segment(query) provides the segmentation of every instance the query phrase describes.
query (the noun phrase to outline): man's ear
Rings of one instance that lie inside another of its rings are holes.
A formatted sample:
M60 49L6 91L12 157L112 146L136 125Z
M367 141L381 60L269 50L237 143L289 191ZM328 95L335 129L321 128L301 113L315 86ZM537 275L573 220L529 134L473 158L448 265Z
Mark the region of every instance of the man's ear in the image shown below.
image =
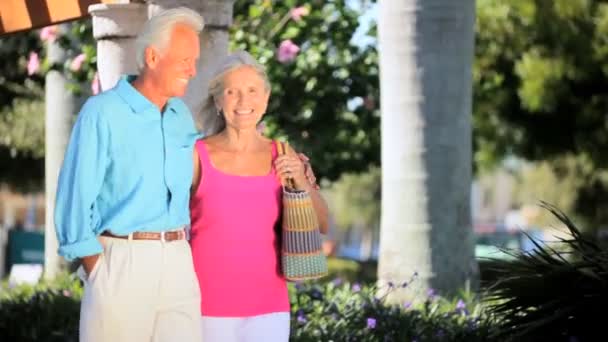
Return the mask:
M149 46L147 46L144 53L145 59L145 63L148 68L154 69L158 63L159 59L159 56L157 52L153 47Z

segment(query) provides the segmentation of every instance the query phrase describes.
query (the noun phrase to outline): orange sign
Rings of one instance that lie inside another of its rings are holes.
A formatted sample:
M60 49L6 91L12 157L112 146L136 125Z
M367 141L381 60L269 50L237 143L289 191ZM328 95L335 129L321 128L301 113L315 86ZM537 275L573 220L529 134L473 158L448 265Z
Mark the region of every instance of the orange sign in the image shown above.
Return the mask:
M88 16L88 6L99 3L113 3L117 0L0 0L0 35L10 33L32 29L35 29L50 25L77 19Z

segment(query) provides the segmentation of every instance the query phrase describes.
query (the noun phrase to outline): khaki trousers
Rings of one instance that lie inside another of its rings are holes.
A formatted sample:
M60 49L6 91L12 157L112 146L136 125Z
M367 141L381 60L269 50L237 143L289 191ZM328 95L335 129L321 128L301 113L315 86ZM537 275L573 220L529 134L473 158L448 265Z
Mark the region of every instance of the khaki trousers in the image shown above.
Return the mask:
M79 272L85 283L80 316L80 342L135 342L202 341L201 331L200 292L193 265L190 247L186 240L167 242L144 240L134 240L120 239L101 236L100 240L104 246L104 250L87 279L81 266Z

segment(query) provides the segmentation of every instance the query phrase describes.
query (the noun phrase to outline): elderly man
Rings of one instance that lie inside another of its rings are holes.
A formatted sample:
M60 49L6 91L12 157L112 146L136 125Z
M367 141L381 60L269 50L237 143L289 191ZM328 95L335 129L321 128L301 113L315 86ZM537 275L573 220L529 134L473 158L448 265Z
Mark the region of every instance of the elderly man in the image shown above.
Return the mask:
M190 221L188 205L193 166L192 151L194 142L199 136L195 128L190 111L179 98L185 94L189 80L196 75L195 67L199 54L199 33L203 28L203 19L194 11L184 8L177 8L162 12L148 21L136 41L139 76L133 77L123 76L115 87L87 100L80 112L72 133L60 174L57 193L55 218L60 254L69 260L82 259L80 272L85 284L80 320L80 341L200 341L200 295L185 230Z

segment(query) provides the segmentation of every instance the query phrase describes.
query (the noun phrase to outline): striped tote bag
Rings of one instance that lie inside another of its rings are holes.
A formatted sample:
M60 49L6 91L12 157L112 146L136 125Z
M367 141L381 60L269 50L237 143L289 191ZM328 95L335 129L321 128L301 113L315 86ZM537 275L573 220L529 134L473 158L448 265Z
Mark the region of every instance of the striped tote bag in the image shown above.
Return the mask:
M328 272L326 257L322 250L322 241L318 219L310 195L306 192L298 192L293 190L293 186L283 184L282 198L281 261L281 266L284 277L289 281L296 281L316 279L326 276ZM286 143L276 142L279 154L286 154Z

